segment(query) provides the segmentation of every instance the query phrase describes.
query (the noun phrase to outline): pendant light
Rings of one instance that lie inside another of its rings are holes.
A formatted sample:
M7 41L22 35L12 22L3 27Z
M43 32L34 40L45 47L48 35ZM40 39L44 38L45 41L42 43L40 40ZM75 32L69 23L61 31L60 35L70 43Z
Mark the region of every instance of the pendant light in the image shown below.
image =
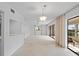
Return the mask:
M43 5L42 10L42 16L40 17L40 21L44 21L48 18L46 17L44 11L45 13L45 7L46 9L47 5Z

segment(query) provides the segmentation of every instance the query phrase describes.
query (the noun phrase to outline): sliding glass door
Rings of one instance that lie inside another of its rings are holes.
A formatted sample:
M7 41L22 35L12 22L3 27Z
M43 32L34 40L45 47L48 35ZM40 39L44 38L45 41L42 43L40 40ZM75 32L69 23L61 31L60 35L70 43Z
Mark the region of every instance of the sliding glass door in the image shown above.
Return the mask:
M79 17L75 17L68 20L68 28L67 33L68 31L68 48L72 50L74 52L78 54L79 54Z

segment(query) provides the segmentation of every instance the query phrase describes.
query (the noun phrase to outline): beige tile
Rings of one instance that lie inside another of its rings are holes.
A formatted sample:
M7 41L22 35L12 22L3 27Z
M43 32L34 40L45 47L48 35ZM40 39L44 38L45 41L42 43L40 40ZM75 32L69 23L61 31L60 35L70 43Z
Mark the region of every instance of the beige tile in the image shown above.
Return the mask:
M32 36L28 39L26 39L24 45L15 52L12 56L76 56L74 53L67 49L59 47L59 46L55 44L55 40L51 38L48 36Z

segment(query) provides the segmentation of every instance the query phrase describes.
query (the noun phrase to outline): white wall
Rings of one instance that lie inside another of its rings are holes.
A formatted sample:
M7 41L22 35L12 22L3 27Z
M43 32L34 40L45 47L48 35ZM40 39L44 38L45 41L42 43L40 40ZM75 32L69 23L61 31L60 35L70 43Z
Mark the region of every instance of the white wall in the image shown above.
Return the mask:
M4 20L3 20L4 24L3 24L4 29L3 29L4 31L3 32L4 32L4 37L2 39L3 41L2 44L3 44L3 49L4 51L3 51L3 55L12 55L17 49L20 48L23 44L24 43L24 38L28 37L30 34L31 31L30 30L29 26L28 26L29 24L27 24L29 22L25 23L24 18L14 9L15 10L15 14L12 14L10 10L10 8L13 8L9 5L7 3L0 3L0 10L4 11ZM12 19L20 23L21 26L22 32L21 34L11 35L9 34L9 25L10 25L9 20ZM27 25L26 24L27 24Z
M26 19L24 20L28 20L24 22L23 27L22 29L25 36L25 40L26 39L31 35L33 34L33 27L31 26L33 26L31 21Z
M42 28L42 35L47 35L47 25L43 25Z
M24 42L24 35L21 33L22 34L10 35L9 32L10 31L9 28L10 22L9 24L10 19L14 20L18 22L22 25L22 22L23 18L18 14L16 10L15 9L15 14L12 14L10 11L10 6L9 9L8 7L6 11L8 12L5 12L4 26L4 55L10 55L15 52L18 48L22 46ZM8 5L7 4L7 6L8 6Z
M47 25L41 25L39 26L40 30L41 31L37 31L33 30L34 35L47 35Z

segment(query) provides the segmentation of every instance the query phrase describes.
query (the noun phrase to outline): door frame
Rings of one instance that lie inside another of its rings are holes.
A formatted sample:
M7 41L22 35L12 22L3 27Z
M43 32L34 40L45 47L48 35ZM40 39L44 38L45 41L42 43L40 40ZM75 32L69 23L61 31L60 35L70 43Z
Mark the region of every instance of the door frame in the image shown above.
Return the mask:
M67 20L67 49L68 49L74 53L79 56L79 54L68 47L68 30L69 20L79 17L79 15L77 16L72 17L68 19Z

